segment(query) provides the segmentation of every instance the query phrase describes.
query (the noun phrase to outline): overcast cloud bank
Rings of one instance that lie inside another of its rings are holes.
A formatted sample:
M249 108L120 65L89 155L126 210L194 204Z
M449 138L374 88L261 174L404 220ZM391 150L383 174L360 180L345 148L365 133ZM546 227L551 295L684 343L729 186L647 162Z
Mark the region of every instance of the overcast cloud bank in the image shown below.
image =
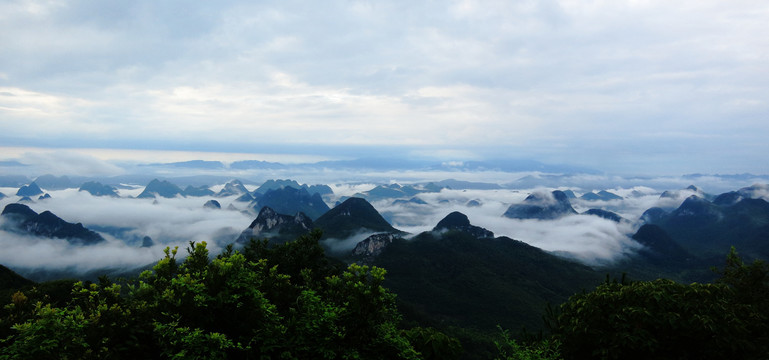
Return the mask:
M408 155L428 154L449 161L510 156L581 165L623 174L728 173L769 173L762 155L767 153L769 72L764 71L769 47L769 5L754 1L608 1L586 2L559 0L539 2L490 1L394 2L335 1L299 4L281 1L205 3L136 1L115 3L13 1L0 3L0 117L0 142L8 146L34 146L207 151L233 153L274 153L276 147L289 146L333 158L370 146L406 151Z

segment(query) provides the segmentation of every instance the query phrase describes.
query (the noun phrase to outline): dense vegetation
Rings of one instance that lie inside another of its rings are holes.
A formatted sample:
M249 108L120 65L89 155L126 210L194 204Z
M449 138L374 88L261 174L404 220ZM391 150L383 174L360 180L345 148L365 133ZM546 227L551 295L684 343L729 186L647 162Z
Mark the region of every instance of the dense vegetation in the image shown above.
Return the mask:
M704 284L694 283L687 285L663 279L636 282L608 281L593 291L575 295L560 307L560 311L549 315L550 326L553 332L552 339L558 343L565 359L766 359L769 354L769 267L764 261L756 261L749 265L744 264L732 248L720 277L715 283Z
M97 283L62 281L33 285L5 270L2 277L21 289L3 300L8 303L0 312L0 359L330 359L444 359L473 358L524 359L765 359L769 353L769 265L761 261L745 264L732 249L716 282L684 284L662 279L647 281L607 281L593 290L574 295L546 315L547 333L516 338L504 329L494 335L472 332L461 340L471 342L469 349L444 331L420 326L442 324L429 322L428 310L409 307L407 283L391 284L405 293L404 307L411 322L402 322L394 293L385 288L385 269L354 264L347 266L326 257L318 241L322 235L317 231L282 245L253 240L238 252L229 247L212 259L204 243L190 243L185 260L177 260L177 249L167 249L164 257L152 268L133 280L114 282L102 277ZM455 276L439 258L468 261L454 263L455 269L473 265L480 255L473 247L485 248L494 242L476 242L456 234L447 234L447 254L422 259L423 263L414 265L411 291L430 285L419 279L443 268L448 276ZM517 295L494 287L499 285L490 281L485 288L471 288L466 301L469 316L479 316L476 310L492 304L514 313ZM522 264L514 277L537 271L537 259L545 256L511 241L510 250L534 256ZM479 273L468 273L460 276L503 276L498 263L493 261ZM487 291L498 298L494 304L468 303ZM477 352L472 343L480 341L492 344L493 351ZM436 308L429 311L449 311L448 299L436 298ZM449 334L461 334L461 322L450 321ZM427 244L438 239L424 239L393 247ZM556 276L552 286L567 281ZM434 285L433 291L451 291ZM519 288L520 297L531 291ZM406 253L394 250L390 256ZM472 336L487 336L480 340Z
M28 295L22 292L13 293L10 304L5 307L0 327L3 337L0 359L149 359L162 358L185 359L251 359L260 358L303 359L316 358L339 359L415 359L436 356L440 358L457 358L461 350L458 343L442 334L428 329L401 330L397 328L400 317L395 306L395 296L382 286L385 272L382 268L352 265L343 270L327 259L318 243L320 232L314 232L293 242L270 247L266 242L252 241L241 253L230 248L211 260L205 243L191 243L185 261L178 262L176 249L167 249L165 257L134 281L117 284L104 278L98 283L75 283L68 300L52 304L46 294Z
M415 325L435 327L460 339L471 358L488 359L498 352L491 339L500 335L497 325L518 333L522 326L532 332L543 328L542 314L547 304L559 304L567 300L568 296L584 289L592 289L601 282L602 276L587 267L558 257L530 245L504 237L479 239L463 231L447 231L440 235L427 231L409 240L395 240L372 264L387 269L388 274L385 285L397 294L400 308L406 320Z

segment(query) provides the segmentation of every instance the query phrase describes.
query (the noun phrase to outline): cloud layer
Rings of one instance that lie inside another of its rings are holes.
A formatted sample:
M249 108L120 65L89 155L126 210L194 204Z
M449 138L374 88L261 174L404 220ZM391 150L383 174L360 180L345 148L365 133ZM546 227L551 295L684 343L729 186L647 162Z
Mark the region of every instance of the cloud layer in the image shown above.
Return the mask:
M252 152L287 144L306 147L309 154L319 145L409 147L429 153L468 157L511 156L572 163L628 173L743 172L765 173L768 169L759 156L767 152L769 74L764 70L769 44L769 5L752 1L678 1L581 2L564 0L536 2L491 1L407 2L332 1L314 4L276 1L254 3L235 1L212 4L141 1L119 3L11 1L0 4L0 117L0 141L12 146L109 147L144 149L187 149L229 152Z
M0 231L0 263L16 269L56 269L69 268L78 271L105 268L125 268L149 264L160 258L166 246L185 248L190 241L206 241L213 255L232 242L251 222L256 215L234 210L211 210L203 207L208 197L141 199L133 198L142 192L143 186L120 188L121 198L97 197L72 189L48 191L53 197L28 204L36 212L49 210L69 222L78 222L102 232L108 242L90 247L74 247L64 241L38 238ZM605 188L573 186L569 188L579 196L587 192L606 189L624 198L620 200L598 201L571 199L572 206L580 213L592 208L614 211L626 220L616 223L596 216L572 215L550 221L508 219L501 216L511 204L521 203L531 193L551 192L553 188L542 187L513 189L479 190L444 189L439 192L421 193L416 196L425 203L395 202L391 199L376 201L371 204L395 227L413 234L431 230L440 220L454 210L467 214L472 224L489 229L497 236L506 236L590 264L600 264L615 261L635 252L639 246L629 238L637 229L641 214L650 207L677 208L694 190L677 190L664 197L659 196L663 190L646 186ZM329 200L331 205L340 198L369 190L376 186L374 182L340 182L331 185L335 195ZM369 234L361 233L350 239L336 239L326 243L335 251L349 251ZM18 199L15 188L0 188L8 196L0 201L0 208ZM239 209L245 209L245 203L234 202L237 196L217 198L224 209L232 204ZM766 186L753 187L752 196L769 198ZM143 236L150 236L155 244L148 248L139 248ZM650 180L654 184L671 183L675 185L686 180ZM421 180L430 174L416 172L408 175ZM468 176L484 177L490 174L483 173L473 174L463 173ZM743 186L731 182L731 191ZM211 187L216 191L224 186L220 184ZM592 176L587 183L594 184L597 180ZM388 176L383 173L371 177ZM249 191L256 187L250 184Z
M102 244L85 247L71 246L64 240L36 238L0 231L0 245L5 249L0 256L0 264L17 268L58 268L73 267L80 271L106 267L119 268L144 265L156 261L164 255L162 251L166 246L186 248L190 241L206 241L212 254L218 253L224 245L231 243L253 220L251 216L237 211L207 209L202 206L208 198L159 198L156 203L151 199L95 197L85 192L78 192L75 188L49 192L52 197L28 205L37 212L49 210L66 221L98 229L112 227L122 230L114 236L102 231L108 241ZM148 236L155 242L151 248L140 248L141 243L136 240ZM233 201L234 197L216 199L226 207ZM14 195L0 201L2 207L15 200ZM121 195L134 194L140 189L121 191ZM4 187L3 192L9 194Z

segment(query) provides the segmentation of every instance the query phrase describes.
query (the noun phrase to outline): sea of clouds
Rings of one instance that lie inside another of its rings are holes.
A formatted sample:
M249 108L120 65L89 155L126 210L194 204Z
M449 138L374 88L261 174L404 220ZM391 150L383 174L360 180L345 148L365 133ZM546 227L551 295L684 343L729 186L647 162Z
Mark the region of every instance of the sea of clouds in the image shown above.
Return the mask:
M207 243L211 254L216 254L239 235L255 219L255 212L249 212L246 203L235 202L235 197L187 197L144 199L135 198L144 188L137 185L119 189L120 198L98 197L72 189L48 191L51 199L37 200L27 204L38 213L48 210L69 222L80 223L101 233L107 241L93 246L76 246L58 239L45 239L2 230L0 234L0 263L23 273L36 269L69 269L82 272L106 268L129 268L151 264L163 256L163 248L179 246L181 258L190 241ZM659 197L665 189L638 185L630 187L603 188L624 198L620 200L600 201L570 200L578 214L592 208L613 211L624 218L618 223L595 216L570 215L554 220L530 220L510 219L502 216L509 205L520 203L532 192L547 192L568 187L538 187L514 189L479 190L444 189L438 192L415 195L427 204L395 203L393 199L375 201L371 204L395 227L410 234L407 238L423 231L429 231L444 217L455 210L467 214L472 224L489 229L497 236L506 236L590 265L607 264L629 255L641 247L630 238L640 225L639 220L644 211L652 207L674 209L696 192L679 187L665 197ZM382 182L330 182L335 195L327 199L330 207L345 197L368 191ZM334 241L332 251L349 251L369 234L361 233L350 239ZM8 196L0 201L0 208L18 200L15 188L0 188ZM577 196L602 188L570 186ZM204 208L205 201L216 199L223 207L219 210ZM141 248L139 239L145 236L152 238L153 246ZM220 184L210 187L216 192L224 186ZM420 180L428 174L411 174ZM466 175L465 180L479 180ZM118 228L118 232L103 230ZM236 209L227 209L231 203ZM741 188L735 183L733 190Z

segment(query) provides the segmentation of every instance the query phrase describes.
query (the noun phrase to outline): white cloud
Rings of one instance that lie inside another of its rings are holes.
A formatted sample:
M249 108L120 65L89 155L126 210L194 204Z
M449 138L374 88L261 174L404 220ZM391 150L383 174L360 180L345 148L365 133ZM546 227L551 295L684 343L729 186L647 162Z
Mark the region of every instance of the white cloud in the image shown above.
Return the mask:
M308 144L418 145L433 144L462 153L470 145L497 148L497 154L597 165L641 172L656 168L679 169L686 158L675 155L688 148L691 172L714 163L729 171L765 172L756 155L767 151L761 135L769 130L762 120L769 109L764 94L769 83L761 62L769 51L769 41L761 35L769 30L769 6L744 0L737 5L713 1L681 2L544 2L363 3L335 2L297 6L281 2L251 3L233 2L224 4L132 3L119 4L3 3L0 39L6 54L0 61L7 87L27 100L1 99L7 122L0 124L0 132L26 145L67 140L69 144L90 135L89 142L143 142L159 148L170 142L208 145L257 142ZM621 155L622 161L605 158L607 150ZM175 15L183 7L185 16Z
M206 241L211 254L217 254L226 244L231 243L253 220L252 216L236 211L206 209L202 206L209 198L201 197L158 199L156 204L152 199L142 199L95 197L85 192L79 192L75 189L49 191L52 197L46 200L38 201L27 205L38 213L49 210L66 221L73 223L82 223L87 227L114 227L132 229L125 234L141 239L144 235L151 237L155 245L149 249L137 248L138 244L126 245L125 240L106 235L107 243L84 247L70 246L67 241L31 238L2 232L2 246L14 251L4 251L5 256L0 259L0 263L9 266L32 268L60 268L73 266L80 270L104 267L123 267L143 265L162 258L162 249L167 246L185 248L190 241ZM236 197L216 198L225 208ZM2 207L15 200L15 195L0 201Z

